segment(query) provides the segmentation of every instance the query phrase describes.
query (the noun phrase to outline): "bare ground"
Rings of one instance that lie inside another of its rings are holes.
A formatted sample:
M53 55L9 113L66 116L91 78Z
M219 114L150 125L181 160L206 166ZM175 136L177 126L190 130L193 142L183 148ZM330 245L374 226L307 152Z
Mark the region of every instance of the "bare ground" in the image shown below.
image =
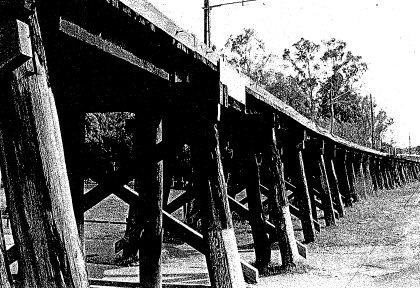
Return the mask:
M325 228L319 233L315 243L308 244L308 259L300 259L296 273L283 273L274 276L262 277L257 285L247 285L254 288L282 287L420 287L420 183L415 183L400 189L389 191L381 191L375 196L370 196L345 210L346 216L340 220L337 226ZM85 232L89 277L117 281L138 282L138 267L125 267L116 265L113 249L114 242L123 236L125 225L113 223L112 221L124 222L128 206L112 196L86 213L86 220L101 220L112 222L99 223L87 222ZM204 257L186 244L174 242L165 244L163 267L164 283L208 284ZM241 257L252 263L254 257L249 227L245 225L238 225L237 239ZM273 262L280 261L278 251L273 249ZM11 243L10 229L6 228L7 240Z

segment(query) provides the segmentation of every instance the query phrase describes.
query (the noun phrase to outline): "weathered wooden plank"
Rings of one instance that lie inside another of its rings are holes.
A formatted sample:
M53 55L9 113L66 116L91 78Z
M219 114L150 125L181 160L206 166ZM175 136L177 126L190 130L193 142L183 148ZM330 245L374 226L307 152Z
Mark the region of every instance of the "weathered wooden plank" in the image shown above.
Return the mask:
M7 70L11 71L20 66L32 57L32 47L30 39L30 35L29 26L25 23L21 21L16 19L2 18L7 15L3 15L0 11L0 18L1 16L0 25L0 70Z

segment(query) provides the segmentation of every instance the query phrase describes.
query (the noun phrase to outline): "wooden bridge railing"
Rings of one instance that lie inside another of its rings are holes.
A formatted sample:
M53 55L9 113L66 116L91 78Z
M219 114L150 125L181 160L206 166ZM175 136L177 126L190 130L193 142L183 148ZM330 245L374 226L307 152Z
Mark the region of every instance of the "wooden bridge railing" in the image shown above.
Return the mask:
M8 264L19 260L19 280L23 287L89 287L83 252L84 212L113 193L131 205L126 236L117 246L123 248L127 254L136 253L139 247L145 247L140 254L140 284L144 287L162 287L161 265L162 229L168 229L206 256L210 281L213 287L245 287L244 280L255 282L270 262L279 262L286 268L293 268L299 256L306 257L306 244L316 240L317 234L325 227L338 225L340 218L345 217L345 208L374 195L379 189L392 189L420 179L419 161L386 154L346 141L328 133L224 63L223 59L180 28L146 1L91 0L55 1L0 1L0 158L15 245L7 250L0 232L0 287L13 287ZM93 111L129 111L135 113L135 160L113 174L96 179L99 185L84 194L83 158L81 152L84 137L83 115ZM184 176L191 184L184 193L168 203L175 160L173 147L186 144L191 147L191 171ZM231 211L250 221L255 251L255 268L240 259L234 233ZM177 208L194 201L201 223L200 232L171 215ZM270 244L278 242L281 259L272 259ZM135 179L134 189L125 185Z

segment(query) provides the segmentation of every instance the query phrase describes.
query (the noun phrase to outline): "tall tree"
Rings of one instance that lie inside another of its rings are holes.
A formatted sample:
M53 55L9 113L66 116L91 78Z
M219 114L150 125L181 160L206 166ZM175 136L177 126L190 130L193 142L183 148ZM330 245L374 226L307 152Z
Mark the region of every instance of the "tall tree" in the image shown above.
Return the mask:
M254 29L247 28L240 34L236 36L231 35L228 39L222 52L222 54L230 64L240 69L242 73L243 73L259 84L264 86L268 83L272 72L269 67L275 57L272 53L267 53L264 42L258 37Z
M314 119L316 111L316 89L319 85L320 79L318 72L320 68L317 55L321 46L302 37L299 41L293 44L293 51L285 48L283 55L283 59L291 64L294 70L297 74L295 76L302 90L309 99L311 119Z
M287 76L280 72L275 72L275 73L271 80L265 87L269 92L277 97L284 102L292 107L298 112L306 117L310 118L311 114L310 108L310 104L309 100L300 88L299 84L296 78L291 76Z
M389 117L385 111L381 109L375 117L374 134L374 138L375 146L377 149L381 149L382 145L382 138L387 130L394 122L393 118Z
M355 113L360 112L358 108L362 97L358 94L356 84L367 70L367 64L363 62L361 56L357 56L347 49L347 43L341 40L333 38L322 42L325 49L320 59L324 65L322 71L324 79L318 92L320 101L320 114L325 117L335 117L340 121L351 121L356 116ZM332 111L336 112L335 115L331 115Z

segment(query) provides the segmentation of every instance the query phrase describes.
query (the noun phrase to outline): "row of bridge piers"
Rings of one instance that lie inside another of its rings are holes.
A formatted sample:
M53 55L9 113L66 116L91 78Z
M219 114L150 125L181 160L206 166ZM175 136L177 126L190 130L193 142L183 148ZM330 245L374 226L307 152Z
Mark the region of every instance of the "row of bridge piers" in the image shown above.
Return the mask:
M166 229L206 256L211 287L245 287L245 282L258 282L258 274L274 261L287 269L293 269L299 258L308 256L305 244L312 242L325 227L337 225L348 207L375 195L378 190L391 190L420 179L420 162L383 153L345 141L324 131L273 96L253 85L243 84L241 97L232 97L233 89L229 83L223 83L221 58L215 66L212 60L192 51L199 48L182 44L178 38L151 22L162 15L150 17L150 21L116 0L89 1L0 1L0 58L0 163L15 246L7 247L0 230L0 287L90 287L84 248L84 213L113 193L131 206L126 235L116 245L128 255L139 251L139 282L141 287L162 287L162 253L163 230ZM83 181L88 177L83 172L84 117L87 112L127 111L134 113L134 159L109 174L100 175L94 179L97 185L86 192ZM241 260L236 241L233 212L250 223L256 260L253 265ZM198 215L200 225L189 225L174 216L174 212L187 203L195 203L191 213ZM176 149L188 144L191 160L186 171L178 172ZM181 174L190 184L176 197L171 197L174 174ZM120 40L128 30L143 38L140 45L130 39ZM281 259L272 259L271 243L278 243ZM11 275L10 265L18 260L18 275ZM115 21L95 21L102 13ZM144 13L158 13L145 4ZM115 29L114 22L128 29Z

